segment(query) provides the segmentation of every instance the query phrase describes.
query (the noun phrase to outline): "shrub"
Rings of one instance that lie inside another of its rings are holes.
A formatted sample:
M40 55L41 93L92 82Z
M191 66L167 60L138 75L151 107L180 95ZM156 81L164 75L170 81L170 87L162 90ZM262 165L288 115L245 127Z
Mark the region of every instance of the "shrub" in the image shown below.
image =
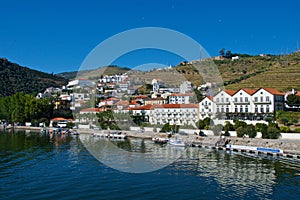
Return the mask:
M291 132L290 128L287 126L283 126L281 127L280 128L280 132L287 133Z
M268 138L271 139L277 139L281 136L280 131L281 130L276 129L278 128L272 127L268 127Z

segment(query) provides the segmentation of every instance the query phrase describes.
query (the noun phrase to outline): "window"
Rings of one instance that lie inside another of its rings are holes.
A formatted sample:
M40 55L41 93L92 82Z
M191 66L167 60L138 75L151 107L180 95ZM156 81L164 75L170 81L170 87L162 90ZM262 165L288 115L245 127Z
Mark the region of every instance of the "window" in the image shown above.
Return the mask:
M234 100L236 103L238 101L236 97L235 96Z
M240 110L241 114L243 111L243 107L241 105Z
M269 102L270 100L269 96L266 97L266 102Z
M202 107L202 112L204 112L204 109Z
M240 102L243 102L243 97L240 97Z
M211 102L209 102L208 105L211 105Z
M267 105L266 109L266 113L269 113L270 111L269 105Z
M258 102L258 97L255 97L254 100L254 102Z
M219 112L219 107L217 107L217 112Z
M222 106L221 108L221 112L224 112L224 107Z
M260 111L262 113L264 113L264 108L265 107L261 106Z
M229 108L230 107L226 106L226 112L229 113Z
M260 98L260 102L263 102L263 97L261 96Z
M237 106L235 106L235 107L235 111L237 114L238 110Z
M245 112L248 113L249 109L248 111L248 106L245 107Z
M224 101L224 99L222 97L221 100L222 104Z
M248 102L248 97L245 97L245 102Z
M256 104L255 109L255 113L258 113L258 108Z
M217 97L216 102L219 102L219 98L218 99Z
M229 102L229 98L226 98L226 102Z
M211 109L209 109L209 112L211 112Z

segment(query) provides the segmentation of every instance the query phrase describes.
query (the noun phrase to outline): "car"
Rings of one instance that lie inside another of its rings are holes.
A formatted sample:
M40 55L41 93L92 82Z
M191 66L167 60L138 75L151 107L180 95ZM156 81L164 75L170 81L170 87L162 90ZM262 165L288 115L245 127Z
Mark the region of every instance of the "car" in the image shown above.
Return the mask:
M189 135L187 133L183 131L179 131L178 134L181 135Z
M143 129L139 129L138 128L137 133L144 133L144 130Z
M199 136L206 137L208 136L202 131L200 131L199 134Z

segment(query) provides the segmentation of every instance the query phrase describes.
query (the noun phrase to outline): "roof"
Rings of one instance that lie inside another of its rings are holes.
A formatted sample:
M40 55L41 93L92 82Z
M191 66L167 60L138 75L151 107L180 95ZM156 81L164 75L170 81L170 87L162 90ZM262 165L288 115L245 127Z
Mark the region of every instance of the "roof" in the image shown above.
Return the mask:
M206 98L207 98L212 101L213 101L213 96L206 96Z
M50 120L55 121L72 121L72 119L69 119L61 117L57 117Z
M147 104L148 105L138 107L136 108L131 108L131 110L147 110L162 109L166 109L183 108L199 108L199 105L197 104L164 104L160 105L156 104L155 105Z
M286 94L284 93L283 93L275 89L271 88L261 88L263 89L270 93L274 95L280 95L284 96Z
M243 88L240 90L242 90L249 94L249 95L253 95L257 90L251 89Z
M87 109L83 109L79 112L99 112L99 108L85 108Z
M184 93L186 94L180 93L176 93L178 94L172 94L169 96L192 96L195 94L189 93Z
M124 106L125 105L129 105L129 102L127 101L120 101L115 104L117 105L123 105Z
M236 90L224 90L224 92L225 92L231 96L232 96L238 91Z
M109 101L120 100L118 98L110 97L112 98L110 98L105 99Z

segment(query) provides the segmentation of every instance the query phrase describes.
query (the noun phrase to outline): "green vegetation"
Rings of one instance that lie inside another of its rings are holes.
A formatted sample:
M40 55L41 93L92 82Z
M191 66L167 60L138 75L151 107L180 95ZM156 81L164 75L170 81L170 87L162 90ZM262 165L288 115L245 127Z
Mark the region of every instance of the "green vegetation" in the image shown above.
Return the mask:
M24 67L22 67L17 64L10 62L6 58L1 58L0 61L0 97L9 96L19 92L23 92L27 94L35 94L39 92L43 92L46 88L51 87L60 87L67 84L67 80L60 76L49 74Z
M276 113L276 117L277 121L286 126L293 125L297 125L299 121L300 117L300 112L283 111L277 111Z
M46 122L47 126L53 114L53 104L51 99L47 98L41 99L37 99L33 96L28 94L20 93L13 94L15 95L0 98L0 119L5 121L23 123L28 122L32 122L36 124L42 122Z
M167 132L178 133L179 129L179 125L170 125L169 123L165 123L167 124L164 124L161 130L160 131L160 132L165 133Z

